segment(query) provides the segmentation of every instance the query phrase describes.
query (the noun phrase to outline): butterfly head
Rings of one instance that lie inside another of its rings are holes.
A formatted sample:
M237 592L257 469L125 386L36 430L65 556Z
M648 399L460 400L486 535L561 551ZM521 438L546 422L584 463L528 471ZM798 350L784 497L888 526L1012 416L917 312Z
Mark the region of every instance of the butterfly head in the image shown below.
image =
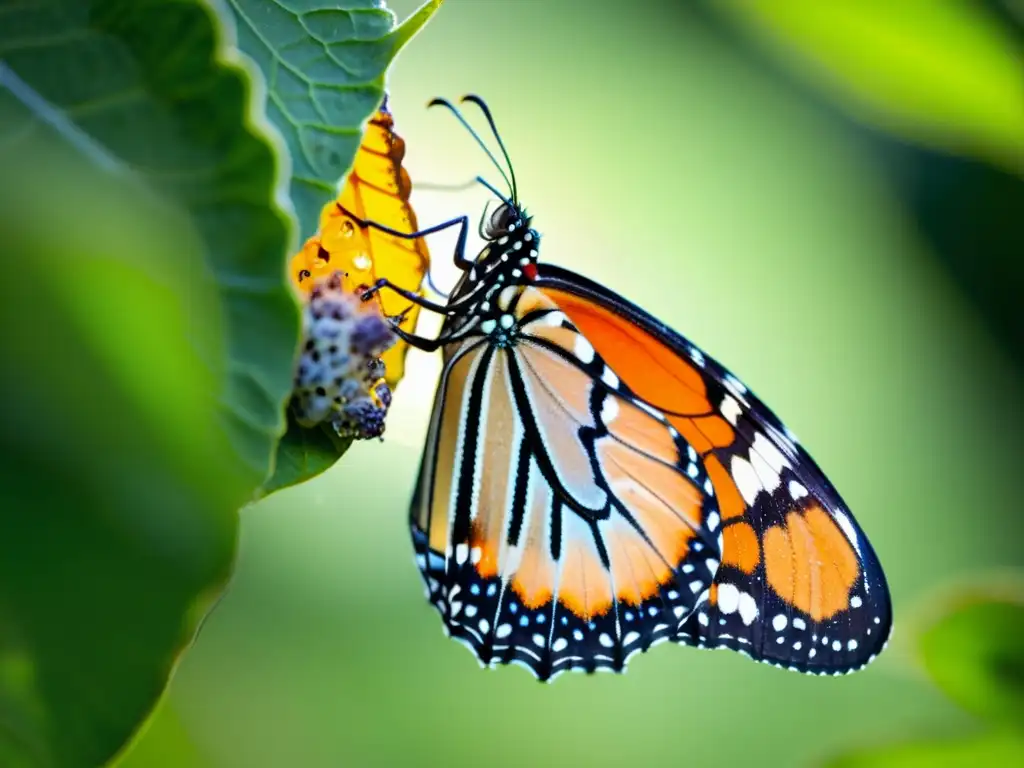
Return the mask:
M488 241L495 241L516 231L528 227L530 219L525 213L515 202L508 201L503 203L491 213L483 229L483 233Z
M508 186L509 196L505 195L479 175L475 180L491 191L502 204L487 217L485 212L480 223L480 235L488 242L477 261L491 263L501 261L524 267L537 262L539 234L530 227L531 218L519 202L515 173L507 150L488 106L480 97L471 94L463 97L460 102L473 104L480 109L488 124L506 165L501 164L478 133L474 130L459 109L443 98L434 98L428 106L441 106L449 110L458 120L483 150Z
M494 210L483 224L481 233L488 244L481 255L481 260L489 262L506 262L515 267L521 267L537 262L540 234L531 227L532 219L517 202L506 200Z

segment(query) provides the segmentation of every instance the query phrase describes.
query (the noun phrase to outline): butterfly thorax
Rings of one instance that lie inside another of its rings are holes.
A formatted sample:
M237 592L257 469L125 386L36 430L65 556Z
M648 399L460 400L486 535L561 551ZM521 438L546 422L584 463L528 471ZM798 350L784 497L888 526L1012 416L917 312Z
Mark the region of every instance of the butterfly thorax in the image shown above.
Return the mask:
M482 334L491 336L492 342L501 348L515 344L516 330L516 309L521 295L535 275L535 267L539 250L539 233L530 226L530 219L520 208L506 204L495 211L490 218L484 232L487 242L454 290L449 303L466 302L465 306L451 317L448 324L452 331L470 327Z

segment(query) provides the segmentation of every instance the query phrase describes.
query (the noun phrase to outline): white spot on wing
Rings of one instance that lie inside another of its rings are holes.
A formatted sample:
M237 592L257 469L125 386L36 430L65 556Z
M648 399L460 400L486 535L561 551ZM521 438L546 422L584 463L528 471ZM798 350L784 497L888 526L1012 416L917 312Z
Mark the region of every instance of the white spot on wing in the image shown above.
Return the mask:
M772 621L772 625L776 632L780 632L784 630L788 624L788 618L783 614L777 614Z
M737 400L732 395L726 395L721 402L720 409L722 414L731 425L736 426L738 418L742 413L742 408Z
M717 601L719 610L724 614L730 614L735 612L738 608L739 596L739 592L735 585L728 583L721 583L718 588L718 594Z
M775 444L770 441L763 433L759 432L755 435L752 448L761 456L776 473L781 473L782 469L787 467L791 467L789 460L785 457Z
M619 384L619 380L616 375L609 367L605 366L601 376L602 381L612 388L618 388Z
M753 597L749 593L741 592L739 596L738 605L739 614L744 624L749 625L758 617L758 609Z
M736 484L747 505L751 507L762 488L762 485L757 473L749 462L737 456L733 456L731 463L731 473Z
M859 555L861 554L859 542L857 534L852 522L848 516L842 510L834 510L832 514L837 523Z
M739 399L742 403L747 404L745 396L748 392L747 387L734 376L728 373L724 376L723 383L727 390Z
M581 334L577 334L575 338L574 347L574 352L578 359L585 363L589 363L593 361L594 357L594 349L590 344Z
M782 454L760 431L755 435L752 447L749 453L750 463L759 479L763 488L769 492L775 491L781 484L780 474L784 466L789 466L789 463Z
M606 425L610 424L616 417L619 412L619 405L616 398L611 396L606 396L603 401L601 411L601 420Z
M795 481L791 481L788 485L789 492L792 499L798 500L809 495L807 489L801 484Z

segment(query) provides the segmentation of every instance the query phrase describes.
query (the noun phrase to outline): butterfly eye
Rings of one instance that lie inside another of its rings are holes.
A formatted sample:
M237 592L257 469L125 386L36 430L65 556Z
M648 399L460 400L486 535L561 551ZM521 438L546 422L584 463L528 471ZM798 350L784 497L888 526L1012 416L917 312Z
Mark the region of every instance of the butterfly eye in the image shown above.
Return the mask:
M503 204L490 215L485 230L487 237L491 239L496 239L508 233L519 222L519 214L514 207L507 204Z

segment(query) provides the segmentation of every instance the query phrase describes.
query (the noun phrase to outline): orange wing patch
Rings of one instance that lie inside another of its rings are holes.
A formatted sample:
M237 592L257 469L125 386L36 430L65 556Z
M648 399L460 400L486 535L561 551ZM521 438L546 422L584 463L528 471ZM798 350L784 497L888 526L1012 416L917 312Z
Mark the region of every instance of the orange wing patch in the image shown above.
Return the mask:
M753 574L761 560L760 545L756 534L752 526L744 521L739 521L723 529L723 543L722 564L736 567L748 574Z
M563 523L563 570L560 581L559 596L562 603L578 617L586 621L606 614L612 607L613 600L609 575L601 563L590 532L579 520L567 516Z
M639 397L666 409L685 414L706 414L712 409L706 398L706 388L700 373L654 337L643 332L617 314L563 291L544 287L543 292L559 307L594 347L603 359Z
M520 561L516 570L512 586L526 608L531 609L539 608L551 600L555 586L556 564L551 557L547 531L549 526L546 511L547 494L538 494L531 512Z
M773 526L764 533L763 542L767 581L778 596L816 621L826 620L849 607L849 594L859 574L858 557L846 537L830 516L817 505L811 505L804 514L794 510L785 515L786 524Z
M720 513L724 521L741 516L745 513L746 505L732 477L715 455L705 456L704 462L706 470L718 497Z
M622 517L616 517L603 528L604 540L609 553L611 565L611 573L618 599L627 604L638 606L657 593L660 585L669 581L672 577L672 572L666 562L655 554L639 534Z
M728 447L735 439L734 429L724 419L714 414L701 373L665 344L615 313L570 293L550 288L543 288L545 295L558 306L591 343L607 365L641 398L660 408L683 416L668 416L669 420L699 453L705 454L715 448Z
M351 219L341 212L339 205L361 218L407 233L418 231L417 219L409 201L411 183L402 163L405 153L405 142L393 132L393 117L382 107L369 122L351 171L337 200L325 206L320 216L320 232L308 240L291 262L290 272L299 290L308 294L316 278L337 270L347 272L346 287L354 291L361 285L370 285L383 276L406 290L421 292L421 284L429 265L429 253L423 237L412 240L398 238L371 228L360 230ZM376 294L384 315L406 314L405 328L414 328L420 308L391 290ZM404 360L409 345L399 341L381 357L386 367L386 380L393 388L404 374Z
M701 494L675 470L649 461L636 452L613 440L604 439L598 442L598 456L612 490L645 531L661 557L674 567L688 554L688 543L695 535L695 529L700 527Z

